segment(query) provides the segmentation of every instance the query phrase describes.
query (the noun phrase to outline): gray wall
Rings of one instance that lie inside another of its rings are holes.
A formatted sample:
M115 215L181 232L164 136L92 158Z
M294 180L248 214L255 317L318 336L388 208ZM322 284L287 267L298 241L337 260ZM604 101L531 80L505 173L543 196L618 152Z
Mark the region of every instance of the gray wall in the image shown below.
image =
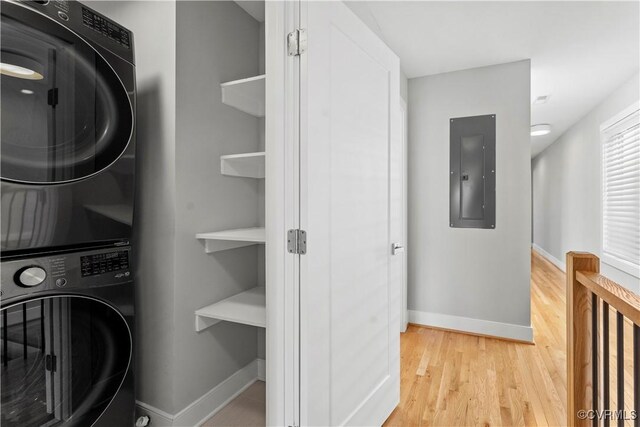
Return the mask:
M175 326L175 375L174 379L175 409L179 411L257 357L257 328L222 322L200 333L194 331L194 310L258 285L258 250L256 246L205 254L203 244L193 237L199 232L256 226L260 223L259 181L255 179L221 176L219 162L220 155L259 151L261 120L221 104L220 83L257 75L259 70L259 55L260 25L233 2L179 1L177 5L177 62L176 191Z
M640 75L637 74L615 91L593 110L569 129L554 143L537 156L532 162L533 180L533 243L563 264L566 252L573 250L592 252L599 255L601 242L601 154L600 125L640 99ZM640 294L640 280L604 263L600 266L603 274Z
M176 7L173 1L103 1L91 2L90 6L133 31L136 51L137 97L137 194L134 224L136 234L133 238L136 294L136 375L137 399L168 412L173 410L173 383L175 363L173 352L174 324L174 274L175 168L175 83Z
M515 326L520 338L525 340L530 332L530 206L530 158L529 137L530 115L530 64L529 60L412 79L408 85L409 107L409 240L408 302L411 321L419 322L418 318L443 319L462 330L476 324L481 325L474 331L500 335L503 328L483 330L494 322ZM496 230L449 228L449 118L474 115L496 114L497 127L496 152Z

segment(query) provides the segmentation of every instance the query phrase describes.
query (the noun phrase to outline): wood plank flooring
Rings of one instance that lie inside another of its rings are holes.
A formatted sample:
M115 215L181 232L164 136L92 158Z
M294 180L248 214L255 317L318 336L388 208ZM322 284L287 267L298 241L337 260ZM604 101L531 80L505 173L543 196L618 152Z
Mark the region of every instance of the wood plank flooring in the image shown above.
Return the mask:
M201 427L258 427L266 425L266 415L265 406L266 402L265 391L265 383L262 381L256 381L244 391L223 408L209 419L203 423Z
M389 426L524 426L546 425L557 426L566 425L566 391L565 274L537 254L532 254L532 317L535 345L525 344L432 329L411 325L401 340L401 402L384 425Z

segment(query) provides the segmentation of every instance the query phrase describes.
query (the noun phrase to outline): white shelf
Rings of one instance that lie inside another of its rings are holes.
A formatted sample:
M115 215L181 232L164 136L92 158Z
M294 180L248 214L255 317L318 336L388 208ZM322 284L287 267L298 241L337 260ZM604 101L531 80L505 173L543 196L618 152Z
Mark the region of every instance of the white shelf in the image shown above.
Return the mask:
M223 103L239 110L257 117L265 117L265 75L261 75L254 77L232 81L221 84L222 98Z
M205 252L209 253L258 244L264 244L266 240L265 228L246 228L244 229L237 229L214 232L202 233L195 234L197 239L205 240Z
M199 332L221 321L227 321L265 328L266 326L266 314L265 291L265 287L255 287L244 292L237 294L218 302L200 309L195 312L195 329Z
M221 156L220 160L221 164L220 166L222 175L240 177L261 178L265 178L265 152L255 152L253 153L247 153Z

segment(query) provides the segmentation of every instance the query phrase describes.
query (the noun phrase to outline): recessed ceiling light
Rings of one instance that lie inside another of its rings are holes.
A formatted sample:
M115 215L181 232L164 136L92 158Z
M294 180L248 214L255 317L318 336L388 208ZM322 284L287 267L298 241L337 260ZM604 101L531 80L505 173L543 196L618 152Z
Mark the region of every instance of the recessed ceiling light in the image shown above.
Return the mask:
M536 105L543 104L547 103L550 97L550 95L541 95L543 96L539 96L533 101L533 105Z
M20 92L24 94L30 95L34 93L34 91L26 89L22 89Z
M5 63L0 63L0 72L1 74L13 77L30 80L39 80L43 79L43 75L29 68L24 67L17 65Z
M547 124L538 124L531 126L531 130L530 132L531 136L540 136L549 134L551 131L551 125Z

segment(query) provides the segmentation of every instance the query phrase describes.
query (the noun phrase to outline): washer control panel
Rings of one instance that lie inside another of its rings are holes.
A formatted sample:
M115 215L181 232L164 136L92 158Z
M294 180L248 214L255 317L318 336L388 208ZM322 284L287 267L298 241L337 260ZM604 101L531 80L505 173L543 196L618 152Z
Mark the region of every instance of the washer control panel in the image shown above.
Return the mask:
M39 257L3 261L0 269L2 297L3 301L13 297L40 292L56 290L73 290L126 283L132 280L131 264L130 262L131 250L129 246L123 247L57 254Z

